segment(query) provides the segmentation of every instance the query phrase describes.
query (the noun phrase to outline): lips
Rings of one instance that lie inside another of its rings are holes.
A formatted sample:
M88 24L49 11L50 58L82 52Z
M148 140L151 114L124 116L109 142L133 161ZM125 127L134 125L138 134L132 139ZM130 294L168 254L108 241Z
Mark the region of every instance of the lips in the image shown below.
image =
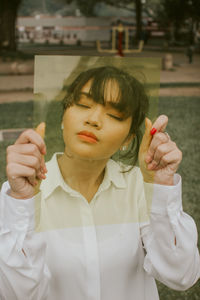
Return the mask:
M78 137L83 140L91 143L97 143L98 139L92 132L84 131L82 131L78 133Z

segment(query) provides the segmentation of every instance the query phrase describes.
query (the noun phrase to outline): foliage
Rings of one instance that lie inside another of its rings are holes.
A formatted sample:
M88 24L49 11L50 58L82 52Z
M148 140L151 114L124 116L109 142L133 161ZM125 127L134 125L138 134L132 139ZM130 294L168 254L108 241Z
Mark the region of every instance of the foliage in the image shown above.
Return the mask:
M188 42L189 40L191 44L193 40L193 22L195 21L199 21L200 19L200 1L198 0L160 0L160 4L157 9L157 19L161 26L169 30L171 30L170 35L171 33L171 40L178 40L180 36L179 32L181 28L184 24L185 25L187 20L188 28Z
M186 17L187 11L187 0L161 0L160 7L159 5L158 11L159 21L164 25L169 25L170 23L174 23L179 24L183 22Z
M200 21L200 1L198 0L188 0L188 11L187 16L192 18L194 22L195 21Z
M200 9L200 1L198 0L160 0L160 5L158 6L157 13L160 22L166 25L170 25L168 24L173 23L178 26L182 24L186 19L191 18L195 20L200 20L200 13L199 15Z
M19 10L18 15L24 16L36 14L34 13L53 14L57 11L63 7L63 3L61 1L55 0L32 0L22 0Z
M19 8L21 1L22 0L1 0L0 3L0 50L4 49L9 50L16 50L16 43L15 30L15 26L18 8Z
M134 3L136 1L134 0L126 0L122 1L118 0L106 0L102 1L94 0L88 0L87 2L84 0L76 0L76 3L83 15L88 16L93 16L94 14L94 8L97 3L102 2L106 4L120 8L125 8L123 9L131 10L131 8L129 6L130 3ZM73 0L61 0L64 2L69 4L73 2Z
M142 22L141 18L142 12L142 7L141 0L122 0L124 1L118 0L105 0L101 2L120 8L125 8L129 10L130 10L130 6L129 5L134 3L136 11L136 39L140 39L142 35ZM85 0L76 0L77 5L81 11L84 15L89 16L93 15L94 7L100 1L96 0L88 0L86 4ZM70 3L74 0L62 0L65 1L66 3Z

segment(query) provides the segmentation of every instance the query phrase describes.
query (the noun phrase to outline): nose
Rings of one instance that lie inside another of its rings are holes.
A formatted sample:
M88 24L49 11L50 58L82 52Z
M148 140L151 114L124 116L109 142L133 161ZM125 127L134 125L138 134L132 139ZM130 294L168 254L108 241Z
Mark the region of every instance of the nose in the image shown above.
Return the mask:
M88 112L85 123L88 125L89 125L98 129L101 129L102 125L102 122L103 114L101 105L97 105L99 104L96 105L89 110L88 111Z

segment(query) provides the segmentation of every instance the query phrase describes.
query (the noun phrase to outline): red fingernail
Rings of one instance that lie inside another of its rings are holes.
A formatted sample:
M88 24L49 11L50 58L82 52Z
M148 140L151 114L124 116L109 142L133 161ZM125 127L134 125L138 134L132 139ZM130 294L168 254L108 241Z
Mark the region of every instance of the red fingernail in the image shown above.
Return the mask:
M150 132L151 135L153 136L157 131L157 129L156 128L152 128Z

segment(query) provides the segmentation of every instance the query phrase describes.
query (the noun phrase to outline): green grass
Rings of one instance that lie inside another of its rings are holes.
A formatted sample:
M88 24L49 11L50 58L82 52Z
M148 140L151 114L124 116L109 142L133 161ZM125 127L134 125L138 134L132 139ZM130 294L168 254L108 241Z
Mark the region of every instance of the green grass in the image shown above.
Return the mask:
M159 103L159 113L166 114L169 118L169 123L167 130L171 137L177 144L183 153L183 159L178 172L182 176L183 186L183 209L192 216L196 223L200 235L200 208L199 204L200 190L200 177L199 173L200 159L200 120L199 116L200 110L200 98L194 97L162 97ZM200 299L200 280L195 286L184 292L177 292L169 289L163 285L159 283L159 292L161 300L196 300Z
M10 103L0 104L0 130L2 129L15 128L31 128L33 123L33 103L34 102L30 101L29 102L21 103L13 102L15 103Z
M200 191L200 177L199 173L200 159L200 124L199 120L200 104L200 98L194 97L161 97L159 104L159 113L168 115L169 119L169 123L167 130L171 137L177 144L183 153L183 160L178 171L181 174L183 182L183 207L186 212L193 216L200 233L200 207L199 203ZM38 123L42 116L40 108L35 110L32 102L22 103L0 104L0 129L11 128L19 128L30 127L34 124ZM60 126L62 111L54 101L49 108L45 110L47 123L47 147L48 151L47 160L50 158L54 151L62 151L63 147ZM177 292L170 289L159 283L158 284L160 300L196 300L200 299L200 280L196 285L187 291L183 292ZM15 141L10 141L6 142L0 142L0 186L6 178L5 173L5 155L6 147Z

